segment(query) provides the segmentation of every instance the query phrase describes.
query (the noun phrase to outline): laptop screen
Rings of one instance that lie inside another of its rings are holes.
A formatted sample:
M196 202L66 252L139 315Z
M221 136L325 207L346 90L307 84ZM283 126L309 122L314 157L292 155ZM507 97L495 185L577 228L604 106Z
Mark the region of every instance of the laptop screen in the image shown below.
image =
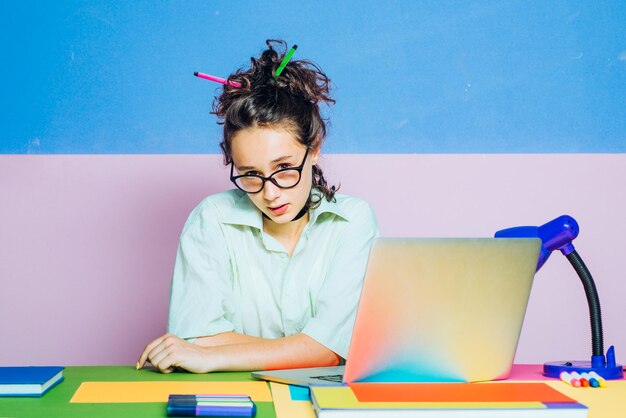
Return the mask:
M374 242L371 250L345 371L344 382L459 382L493 380L506 378L512 366L533 280L540 247L540 239L464 238L380 238Z

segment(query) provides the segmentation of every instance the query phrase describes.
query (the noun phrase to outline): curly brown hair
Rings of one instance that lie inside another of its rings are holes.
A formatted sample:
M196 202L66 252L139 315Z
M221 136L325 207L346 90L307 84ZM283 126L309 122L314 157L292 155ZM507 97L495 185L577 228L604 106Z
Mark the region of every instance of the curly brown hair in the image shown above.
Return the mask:
M251 57L251 66L246 69L239 69L228 77L228 81L241 83L241 89L225 84L221 95L215 97L212 113L218 117L218 123L223 125L223 138L220 144L223 153L225 166L232 163L231 141L238 131L255 127L271 127L284 129L291 133L299 142L310 150L319 149L325 139L327 120L321 116L319 105L321 101L329 105L336 103L330 96L330 80L315 63L307 60L291 60L284 68L279 77L274 76L287 51L287 42L280 40L266 40L267 47L258 58ZM318 164L313 166L313 187L319 189L329 202L334 199L335 192L339 189L334 186L329 187ZM309 199L309 208L315 207L320 202ZM284 51L280 54L274 49L278 45Z

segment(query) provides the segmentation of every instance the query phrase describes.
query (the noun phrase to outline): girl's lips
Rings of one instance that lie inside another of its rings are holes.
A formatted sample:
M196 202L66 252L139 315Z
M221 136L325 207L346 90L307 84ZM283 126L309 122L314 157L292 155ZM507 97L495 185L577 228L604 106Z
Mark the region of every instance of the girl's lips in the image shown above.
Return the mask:
M273 208L269 208L271 212L275 215L280 215L284 214L287 210L288 208L288 204L284 204L284 205Z

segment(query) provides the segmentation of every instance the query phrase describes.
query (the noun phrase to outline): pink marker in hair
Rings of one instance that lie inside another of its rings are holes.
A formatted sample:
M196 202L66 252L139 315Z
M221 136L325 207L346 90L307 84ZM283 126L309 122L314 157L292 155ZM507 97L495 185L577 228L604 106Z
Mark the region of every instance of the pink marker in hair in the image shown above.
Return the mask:
M229 81L215 76L198 72L194 72L194 75L197 77L216 82L231 86L237 88L241 88L241 84L237 82L233 81Z

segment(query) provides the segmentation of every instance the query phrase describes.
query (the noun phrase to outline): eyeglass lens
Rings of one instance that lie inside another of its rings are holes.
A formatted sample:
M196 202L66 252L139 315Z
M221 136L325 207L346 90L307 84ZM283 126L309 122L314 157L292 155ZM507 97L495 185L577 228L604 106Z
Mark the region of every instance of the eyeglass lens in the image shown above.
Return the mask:
M293 187L300 181L300 170L296 169L287 169L273 173L268 179L274 183L277 186L281 188L288 188ZM244 176L236 179L237 186L246 191L247 192L256 192L262 190L264 181L261 177L253 176Z

